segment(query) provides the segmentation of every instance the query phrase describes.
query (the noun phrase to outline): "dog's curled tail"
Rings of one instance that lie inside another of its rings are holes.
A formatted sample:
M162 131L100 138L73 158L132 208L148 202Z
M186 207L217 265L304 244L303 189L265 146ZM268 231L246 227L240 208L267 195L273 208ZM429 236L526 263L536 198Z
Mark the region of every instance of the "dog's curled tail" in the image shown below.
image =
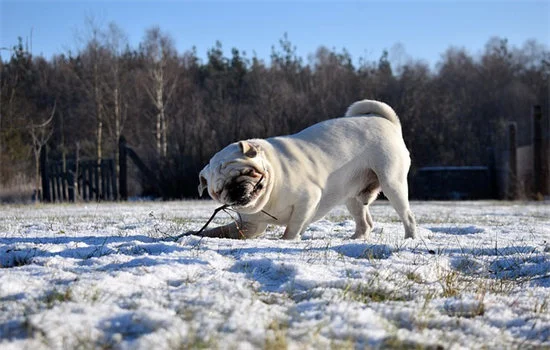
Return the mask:
M400 121L396 113L390 106L385 103L379 101L371 100L362 100L356 102L349 106L346 112L345 116L349 117L358 116L369 114L375 114L385 118L393 123L401 129Z

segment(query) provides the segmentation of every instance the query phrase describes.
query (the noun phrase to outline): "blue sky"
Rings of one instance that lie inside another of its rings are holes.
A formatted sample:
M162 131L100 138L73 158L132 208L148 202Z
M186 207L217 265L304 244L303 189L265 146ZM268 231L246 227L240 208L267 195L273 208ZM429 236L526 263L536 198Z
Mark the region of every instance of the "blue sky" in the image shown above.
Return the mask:
M79 51L83 44L78 39L86 30L85 19L91 15L100 26L114 21L127 35L131 46L136 47L142 39L146 29L156 25L174 38L177 50L181 53L195 46L201 58L219 40L228 56L232 47L246 51L248 58L255 54L260 58L268 60L272 48L285 33L297 48L298 54L305 59L321 45L340 50L345 47L356 61L362 56L370 60L377 60L384 50L389 50L391 60L399 61L408 57L425 60L433 66L449 46L466 48L473 55L480 53L491 36L507 37L511 45L519 47L528 39L534 39L550 47L550 1L338 1L240 1L122 1L94 1L0 0L0 47L8 48L17 43L17 37L29 38L32 30L32 53L50 58L54 54ZM0 53L5 60L10 54L3 49Z

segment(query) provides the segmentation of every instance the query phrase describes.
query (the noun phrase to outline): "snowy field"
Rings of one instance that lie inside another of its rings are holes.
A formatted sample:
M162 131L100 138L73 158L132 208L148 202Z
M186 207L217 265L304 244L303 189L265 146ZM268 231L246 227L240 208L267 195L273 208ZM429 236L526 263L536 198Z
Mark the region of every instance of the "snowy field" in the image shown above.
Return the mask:
M468 202L412 202L412 208L418 222L421 239L405 240L403 228L392 208L385 201L377 201L372 210L375 228L370 241L349 240L354 230L354 223L343 207L336 208L325 219L311 225L300 241L277 240L284 228L273 227L260 239L244 241L187 237L176 243L169 237L202 227L216 206L214 202L188 202L108 204L0 206L0 349L185 349L189 348L236 349L307 349L420 348L443 349L474 348L550 348L550 203ZM214 225L231 220L226 214L220 213Z

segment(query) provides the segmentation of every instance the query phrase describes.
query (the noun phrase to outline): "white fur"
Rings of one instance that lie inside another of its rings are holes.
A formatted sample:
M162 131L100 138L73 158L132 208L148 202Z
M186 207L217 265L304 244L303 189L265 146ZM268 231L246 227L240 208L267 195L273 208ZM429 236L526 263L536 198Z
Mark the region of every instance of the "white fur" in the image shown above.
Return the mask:
M262 181L264 186L259 196L246 205L233 207L241 214L243 222L242 228L233 224L205 232L206 236L241 237L255 237L262 233L268 224L286 225L286 229L283 238L292 239L302 234L310 223L319 219L335 206L345 202L356 222L356 231L353 238L367 238L374 224L367 207L382 190L403 221L406 238L415 238L415 220L409 208L408 197L407 175L410 165L410 157L402 137L399 119L391 107L378 101L364 100L352 104L346 113L348 117L329 120L314 125L294 135L243 141L229 145L215 155L201 173L201 184L198 191L207 186L210 196L228 205L225 187L240 171L253 168L263 175ZM243 151L250 144L256 151L253 157L244 155Z
M349 117L352 116L358 116L370 114L381 116L387 119L395 124L399 126L399 130L401 130L401 126L400 121L394 110L390 106L385 103L379 101L367 100L361 100L363 101L358 101L349 106L346 112L345 116Z

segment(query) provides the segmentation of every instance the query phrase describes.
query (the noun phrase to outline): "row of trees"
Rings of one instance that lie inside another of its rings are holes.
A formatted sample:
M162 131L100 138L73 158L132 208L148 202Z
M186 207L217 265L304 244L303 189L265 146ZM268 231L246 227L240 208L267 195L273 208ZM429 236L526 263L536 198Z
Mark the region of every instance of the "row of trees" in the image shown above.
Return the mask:
M130 47L122 30L113 23L105 28L90 26L89 37L78 53L60 54L48 60L28 52L21 41L12 49L8 60L0 59L0 185L6 188L18 182L35 181L39 150L48 145L51 154L61 157L117 158L117 140L123 134L152 169L158 169L158 184L141 183L144 192L171 197L196 196L196 174L214 153L229 143L239 139L293 133L316 122L342 115L350 102L366 98L383 100L395 108L402 121L404 137L412 153L414 167L430 165L475 165L488 163L488 148L498 145L507 121L516 121L520 129L529 130L529 112L532 104L541 104L544 114L548 115L550 67L550 52L547 47L534 41L528 41L520 48L511 47L504 38L491 38L481 55L474 57L461 48L450 48L443 53L435 71L422 61L412 60L393 66L385 51L377 61L362 59L355 65L349 53L321 47L306 60L296 54L296 50L286 35L274 46L268 62L247 55L234 47L227 56L219 42L210 49L205 60L201 60L195 49L178 54L172 38L157 27L147 30L138 48ZM523 142L529 138L528 132L519 139Z

